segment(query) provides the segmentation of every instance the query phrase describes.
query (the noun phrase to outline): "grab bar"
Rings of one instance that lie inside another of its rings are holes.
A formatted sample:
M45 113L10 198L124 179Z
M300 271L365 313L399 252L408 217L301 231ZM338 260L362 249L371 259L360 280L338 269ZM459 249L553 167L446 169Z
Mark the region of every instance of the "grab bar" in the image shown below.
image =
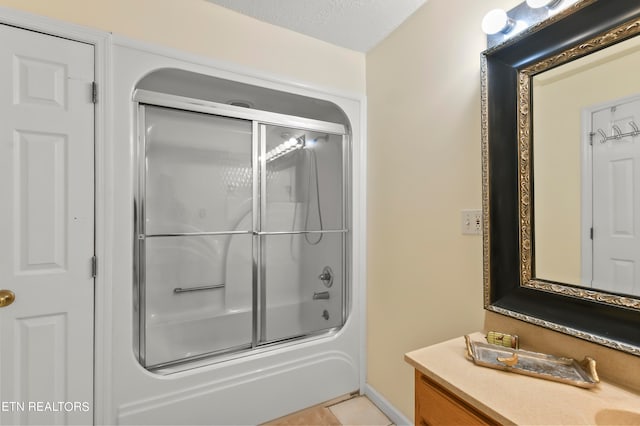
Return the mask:
M215 289L224 288L226 284L216 284L218 285L204 286L193 287L183 288L174 288L173 292L176 294L199 291Z

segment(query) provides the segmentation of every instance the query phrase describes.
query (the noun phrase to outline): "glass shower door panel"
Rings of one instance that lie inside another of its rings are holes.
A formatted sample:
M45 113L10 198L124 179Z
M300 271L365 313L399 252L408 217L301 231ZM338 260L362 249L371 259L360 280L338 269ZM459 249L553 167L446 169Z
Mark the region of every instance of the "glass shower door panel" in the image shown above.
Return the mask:
M251 231L252 181L252 125L249 121L154 106L144 106L144 112L146 169L145 204L145 224L147 234Z
M344 233L330 233L328 234L293 234L265 236L263 244L265 265L264 270L264 310L263 325L264 333L263 340L268 342L306 335L343 325L344 274L343 269L343 245ZM324 282L319 276L330 270L331 279Z
M146 262L145 266L146 274L144 282L145 330L145 364L151 366L222 350L250 345L252 341L252 236L240 234L228 235L176 237L159 237L147 238L145 242Z
M265 126L266 190L266 209L263 213L263 232L282 232L340 230L344 229L343 218L343 172L343 136L275 126Z

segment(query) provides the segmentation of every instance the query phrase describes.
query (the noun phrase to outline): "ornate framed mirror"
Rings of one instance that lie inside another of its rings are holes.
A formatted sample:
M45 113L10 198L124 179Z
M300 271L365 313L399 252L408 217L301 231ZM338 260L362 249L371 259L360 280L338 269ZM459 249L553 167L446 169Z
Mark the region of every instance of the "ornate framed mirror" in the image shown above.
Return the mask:
M486 50L482 55L482 148L484 232L484 303L486 309L640 356L640 129L640 3L636 0L578 0L568 7L508 40Z

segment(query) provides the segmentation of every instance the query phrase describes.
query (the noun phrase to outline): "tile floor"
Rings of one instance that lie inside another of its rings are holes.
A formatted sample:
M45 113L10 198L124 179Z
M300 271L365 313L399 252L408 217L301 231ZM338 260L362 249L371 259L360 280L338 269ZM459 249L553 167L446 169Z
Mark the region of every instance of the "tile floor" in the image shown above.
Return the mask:
M358 396L345 400L331 401L272 421L265 424L265 426L292 426L296 425L315 426L334 426L347 425L386 426L392 425L392 423L369 399L364 396Z

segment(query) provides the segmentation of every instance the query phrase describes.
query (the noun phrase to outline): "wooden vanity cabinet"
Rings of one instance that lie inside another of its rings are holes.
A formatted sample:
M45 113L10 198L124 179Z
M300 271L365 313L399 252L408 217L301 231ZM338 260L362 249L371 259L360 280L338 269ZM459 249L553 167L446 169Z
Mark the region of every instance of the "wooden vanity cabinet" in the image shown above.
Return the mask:
M415 426L458 425L495 425L499 423L495 421L471 406L417 370L415 372Z

